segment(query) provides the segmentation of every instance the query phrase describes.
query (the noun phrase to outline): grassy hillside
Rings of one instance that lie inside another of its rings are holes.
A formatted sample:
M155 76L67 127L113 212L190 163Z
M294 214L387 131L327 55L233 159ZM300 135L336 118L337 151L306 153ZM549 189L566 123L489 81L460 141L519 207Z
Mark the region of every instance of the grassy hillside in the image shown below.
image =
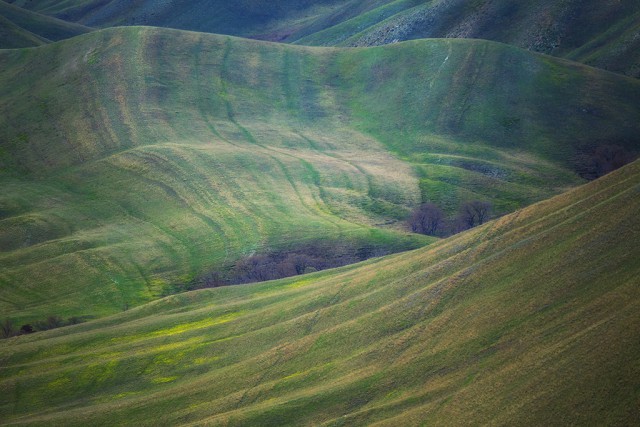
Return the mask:
M0 49L9 48L19 48L37 46L53 41L56 41L68 38L91 31L92 29L82 25L71 23L20 8L0 0Z
M0 418L5 425L96 425L101 424L180 425L460 425L469 423L500 425L632 425L638 420L640 391L640 300L638 296L640 219L640 165L639 161L599 180L457 236L419 250L302 278L194 292L169 297L109 318L59 330L14 338L1 342Z
M573 0L569 1L548 0L533 2L514 2L506 0L483 0L471 2L464 0L443 0L425 1L402 0L388 2L380 7L298 39L296 43L318 45L370 46L421 38L461 37L486 39L507 43L530 50L572 59L591 65L636 77L640 77L640 41L637 36L640 29L640 3L635 0L610 2Z
M100 27L119 25L150 25L305 44L331 46L372 46L420 38L458 37L487 39L511 44L527 49L576 60L591 65L636 77L640 77L640 39L636 36L640 30L640 3L636 0L607 1L559 0L546 0L534 2L516 2L505 0L480 0L471 2L466 0L318 0L269 2L264 0L227 2L219 0L178 1L166 2L147 1L131 2L96 0L76 0L72 1L50 0L39 1L15 0L16 4L67 20Z
M22 28L3 16L0 16L0 48L17 48L39 46L47 43L47 40Z
M241 36L275 39L288 39L295 33L313 25L317 20L336 13L345 13L345 9L354 9L346 16L354 16L363 10L368 10L377 5L385 3L385 0L370 0L363 2L352 0L287 0L274 2L265 0L251 1L198 0L194 1L180 0L168 2L161 2L148 0L133 2L94 0L76 0L70 1L48 0L34 2L18 0L14 4L66 20L93 26L106 27L118 25L148 25Z
M285 249L320 239L348 244L363 250L401 250L428 243L430 239L404 234L402 222L417 203L431 200L453 213L464 200L491 200L496 214L509 212L581 182L567 166L577 147L611 140L637 150L640 84L634 80L486 41L430 40L361 50L306 48L170 30L131 27L100 31L44 47L0 52L0 81L12 83L0 85L0 182L0 284L2 313L19 321L56 315L103 315L153 299L214 269L225 269L245 255Z

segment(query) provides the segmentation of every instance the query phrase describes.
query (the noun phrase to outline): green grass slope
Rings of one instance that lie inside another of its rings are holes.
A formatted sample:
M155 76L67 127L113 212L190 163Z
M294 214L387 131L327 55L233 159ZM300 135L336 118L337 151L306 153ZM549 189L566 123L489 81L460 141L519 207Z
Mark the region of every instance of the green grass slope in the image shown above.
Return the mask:
M226 268L241 257L319 240L353 243L360 248L412 249L431 240L402 233L402 222L420 201L433 201L453 213L464 200L491 200L498 215L547 197L581 181L568 168L568 159L579 145L612 140L636 149L640 118L638 81L495 43L458 40L428 40L368 49L330 49L299 47L164 29L132 27L100 31L39 48L0 52L0 81L12 83L0 85L0 183L0 307L4 315L19 321L54 315L103 315L153 299L214 269Z
M419 38L443 38L457 37L485 39L507 43L538 52L548 53L635 77L640 77L640 39L636 36L640 30L640 5L637 0L627 0L603 2L594 0L546 0L534 2L516 2L505 0L480 0L471 2L466 0L317 0L272 2L264 0L227 2L219 0L177 1L168 2L144 1L132 2L96 0L46 0L36 2L17 0L15 4L63 19L99 27L119 25L150 25L304 44L331 46L372 46Z
M425 248L303 278L201 291L172 296L113 317L50 332L14 338L0 343L0 418L3 425L330 425L458 425L470 423L498 425L633 425L638 419L640 391L640 301L639 296L640 254L640 161L594 182Z
M69 38L92 31L92 29L83 25L75 24L20 8L0 0L0 49L11 48L18 48L38 46L51 42Z

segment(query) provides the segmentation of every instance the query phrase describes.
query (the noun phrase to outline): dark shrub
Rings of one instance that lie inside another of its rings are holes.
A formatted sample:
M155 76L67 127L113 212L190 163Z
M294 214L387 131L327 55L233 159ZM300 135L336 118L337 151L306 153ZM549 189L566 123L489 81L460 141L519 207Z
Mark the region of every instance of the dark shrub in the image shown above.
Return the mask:
M35 331L32 325L28 324L25 324L21 326L20 331L21 334L27 334L34 333Z

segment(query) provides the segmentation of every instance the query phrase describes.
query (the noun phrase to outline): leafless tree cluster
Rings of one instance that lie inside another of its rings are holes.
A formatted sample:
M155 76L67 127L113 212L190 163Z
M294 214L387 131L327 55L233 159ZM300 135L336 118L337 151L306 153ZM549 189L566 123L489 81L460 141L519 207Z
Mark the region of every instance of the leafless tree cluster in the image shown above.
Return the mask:
M459 217L467 229L472 228L476 226L481 225L488 220L491 210L491 205L488 201L475 201L467 202L463 204L460 210Z
M462 204L459 209L457 215L451 218L447 218L442 209L432 203L426 203L421 205L414 210L411 215L408 222L412 232L428 235L445 237L474 227L483 224L490 218L492 207L491 202L474 200Z
M44 320L39 320L31 324L24 324L19 328L16 327L11 319L7 318L0 324L0 338L8 338L19 335L23 335L46 330L53 329L74 324L80 323L86 319L79 317L70 317L65 321L62 317L55 315L50 315Z
M413 212L410 219L410 223L411 231L417 233L435 236L443 223L444 217L444 213L439 207L432 203L426 203L421 205L416 209Z
M290 253L283 255L257 255L246 258L238 262L235 267L233 273L233 281L240 283L257 282L293 276L327 268L331 264L329 260L316 257L302 253Z
M347 243L323 242L315 242L298 246L294 249L277 251L254 255L241 259L229 271L212 271L206 274L180 289L172 289L173 292L202 288L208 288L236 284L258 282L288 277L341 266L365 260L373 257L385 255L393 251L389 248L378 246L360 245Z
M576 172L582 177L589 180L594 180L633 161L637 156L620 145L612 144L602 144L595 147L587 148L582 148L576 156L572 159Z

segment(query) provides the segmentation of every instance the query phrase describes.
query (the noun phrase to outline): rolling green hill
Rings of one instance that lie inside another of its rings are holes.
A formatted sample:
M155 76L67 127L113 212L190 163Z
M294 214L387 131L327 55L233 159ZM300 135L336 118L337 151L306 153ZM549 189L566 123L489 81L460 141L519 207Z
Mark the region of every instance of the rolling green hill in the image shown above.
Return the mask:
M430 246L341 269L289 280L200 291L172 296L109 318L58 330L13 338L0 344L0 423L7 425L329 425L460 425L469 423L503 425L631 425L638 421L640 392L640 302L639 296L640 256L640 162L636 162L597 181Z
M20 8L0 0L0 49L29 47L38 46L54 41L70 38L91 31L92 29L83 25L75 24Z
M431 242L431 238L405 234L403 221L420 201L434 202L453 213L465 200L491 200L498 215L547 197L580 182L569 166L569 159L581 145L615 141L637 151L640 85L636 80L488 41L425 40L368 49L308 48L162 29L131 27L99 31L40 48L0 51L0 81L12 83L0 85L0 288L2 313L18 321L42 318L50 314L100 316L145 302L192 282L213 269L227 269L238 259L252 254L286 250L321 240L372 252L406 250Z
M511 44L527 49L576 60L591 65L636 77L640 77L640 4L637 0L603 1L589 0L545 0L534 2L515 2L507 0L374 0L236 1L209 0L160 2L147 0L134 2L95 0L43 0L39 1L15 0L15 4L67 20L97 27L120 25L149 25L305 44L331 46L371 46L421 38L461 37L487 39Z

